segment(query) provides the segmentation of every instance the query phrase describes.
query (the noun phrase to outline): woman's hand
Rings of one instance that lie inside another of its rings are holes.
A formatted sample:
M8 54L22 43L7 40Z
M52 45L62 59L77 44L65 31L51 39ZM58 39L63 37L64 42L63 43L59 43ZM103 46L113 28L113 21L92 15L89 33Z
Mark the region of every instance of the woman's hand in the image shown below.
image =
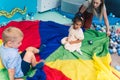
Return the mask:
M111 33L110 30L107 30L106 32L107 36L110 36Z

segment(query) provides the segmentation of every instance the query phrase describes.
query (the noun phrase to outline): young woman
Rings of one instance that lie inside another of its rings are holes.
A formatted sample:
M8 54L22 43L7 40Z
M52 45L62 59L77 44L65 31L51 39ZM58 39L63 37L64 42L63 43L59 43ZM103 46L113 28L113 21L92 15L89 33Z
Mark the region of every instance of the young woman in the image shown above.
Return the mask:
M95 16L99 17L100 21L103 17L104 19L104 20L106 27L106 32L109 37L110 33L109 26L109 21L108 21L106 9L105 5L104 0L88 0L84 2L83 5L82 5L77 13L78 16L78 14L81 15L83 17L85 22L84 21L84 26L82 26L86 29L89 29L91 27L92 21L93 16Z

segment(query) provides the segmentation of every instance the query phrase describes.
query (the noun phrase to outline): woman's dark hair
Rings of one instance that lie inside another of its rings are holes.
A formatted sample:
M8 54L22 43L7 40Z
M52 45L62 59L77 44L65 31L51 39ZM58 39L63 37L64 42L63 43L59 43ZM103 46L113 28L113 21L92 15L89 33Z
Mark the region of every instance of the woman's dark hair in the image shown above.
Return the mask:
M74 18L72 19L73 23L73 24L78 21L81 21L83 26L84 22L84 18L80 15L82 14L76 14Z

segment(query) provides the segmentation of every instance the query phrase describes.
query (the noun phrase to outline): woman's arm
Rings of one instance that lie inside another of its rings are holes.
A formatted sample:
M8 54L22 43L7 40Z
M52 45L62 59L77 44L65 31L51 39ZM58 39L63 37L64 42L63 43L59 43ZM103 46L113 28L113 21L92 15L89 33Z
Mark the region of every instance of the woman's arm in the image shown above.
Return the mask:
M109 23L107 15L106 8L103 13L104 20L106 27L106 32L109 37L110 35L110 30Z
M93 0L88 0L84 2L79 9L79 12L82 14L85 12L90 5L92 1Z
M87 9L84 5L80 5L82 6L79 8L79 13L83 14L86 10Z

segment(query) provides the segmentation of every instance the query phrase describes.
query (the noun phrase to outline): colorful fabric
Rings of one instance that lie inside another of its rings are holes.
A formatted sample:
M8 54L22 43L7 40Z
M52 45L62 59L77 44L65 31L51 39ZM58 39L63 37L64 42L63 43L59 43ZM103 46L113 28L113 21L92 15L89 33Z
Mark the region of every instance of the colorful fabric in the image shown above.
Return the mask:
M86 30L88 31L84 32L85 38L83 41L83 43L81 49L83 53L83 55L79 55L77 52L71 53L63 48L63 46L58 47L57 50L53 51L46 59L46 65L54 69L56 69L62 72L64 75L72 80L119 80L120 78L118 77L120 73L117 73L113 74L114 72L111 68L110 64L111 60L110 53L109 55L108 48L109 38L107 37L105 33L101 33L93 30ZM58 26L53 22L47 23L49 22L44 22L44 24L46 23L46 25L51 27L50 29L54 30L54 27ZM56 28L55 30L56 32L54 33L53 31L54 37L56 33L63 32L62 33L62 34L67 35L65 29L67 28L66 26L62 26L62 27L64 31L63 31L59 29L59 32L56 31ZM58 44L59 42L59 40L58 40L53 44ZM52 45L48 48L49 50L45 49L48 51L52 48ZM90 39L92 41L94 42L91 44L89 44ZM46 40L47 40L49 41L50 40L46 38ZM56 37L57 39L57 34ZM63 78L62 80L64 80ZM52 25L49 25L50 24Z
M40 36L39 36L41 44L40 43L37 45L41 45L40 59L41 58L46 60L45 66L43 66L43 68L36 70L36 72L32 74L34 75L28 75L31 77L27 80L30 80L32 77L32 80L120 80L120 72L116 71L113 67L110 66L111 61L111 57L108 51L108 47L109 39L106 35L105 33L101 33L93 30L88 30L84 32L85 40L84 38L83 43L81 47L81 51L83 52L83 55L80 55L76 52L71 53L65 49L64 48L61 44L60 42L62 38L68 35L68 32L69 26L67 26L50 21L40 21L39 24L39 29L37 28L33 28L39 30L40 32L39 31ZM5 77L9 75L7 73L3 68L0 72L1 76L0 75L0 80L7 80L9 79ZM30 31L29 29L32 29L32 27L30 28L26 28ZM89 41L93 41L92 42L90 45ZM29 38L29 40L33 39L34 38ZM30 36L26 36L25 38L29 37ZM35 40L33 43L36 42ZM30 23L29 24L30 26ZM24 27L25 29L25 26Z
M20 51L26 50L25 49L29 46L31 46L39 48L39 47L41 43L40 41L41 41L39 30L39 24L38 26L39 22L40 21L17 21L19 22L15 21L12 21L5 26L1 28L0 29L0 34L3 34L2 33L2 31L6 28L10 26L14 26L19 28L23 31L24 35L24 38L22 44L24 45L21 45L19 49L20 49ZM1 35L0 35L0 39L1 39Z
M54 21L40 21L39 26L40 26L39 30L40 32L41 42L41 46L42 48L40 53L40 57L43 59L45 59L53 52L61 45L61 39L69 34L68 33L69 26L67 26L53 22Z

